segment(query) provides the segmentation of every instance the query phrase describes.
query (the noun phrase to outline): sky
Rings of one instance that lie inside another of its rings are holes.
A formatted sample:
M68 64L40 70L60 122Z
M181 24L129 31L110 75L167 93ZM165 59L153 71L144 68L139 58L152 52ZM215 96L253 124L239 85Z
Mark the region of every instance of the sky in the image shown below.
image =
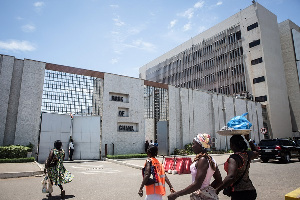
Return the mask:
M219 23L252 4L252 0L43 0L0 0L0 16L1 20L0 31L0 54L12 56L18 59L28 59L61 65L128 76L138 78L139 74L139 68L202 32ZM289 18L300 27L300 0L258 0L258 2L276 15L279 23Z

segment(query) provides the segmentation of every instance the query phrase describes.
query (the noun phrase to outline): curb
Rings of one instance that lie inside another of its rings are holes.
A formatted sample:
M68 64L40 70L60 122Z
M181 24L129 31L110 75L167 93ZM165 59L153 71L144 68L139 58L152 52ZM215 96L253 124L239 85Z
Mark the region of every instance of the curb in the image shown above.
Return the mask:
M27 172L12 172L4 173L0 173L0 179L16 178L24 177L37 176L45 173L42 171L29 171Z
M107 159L104 160L112 163L116 163L117 164L126 166L131 167L136 169L140 169L140 170L144 167L137 165L128 163L124 161L120 161L112 159L105 158Z

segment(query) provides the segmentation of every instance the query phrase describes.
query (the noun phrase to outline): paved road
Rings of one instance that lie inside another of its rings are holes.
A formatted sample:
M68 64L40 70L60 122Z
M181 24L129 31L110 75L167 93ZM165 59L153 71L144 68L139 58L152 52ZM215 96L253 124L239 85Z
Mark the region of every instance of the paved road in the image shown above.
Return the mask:
M130 200L140 200L145 198L140 198L137 194L141 181L141 171L137 169L109 162L105 161L94 161L96 162L74 163L65 163L65 167L75 175L74 179L71 183L64 185L66 192L66 199L75 200L79 199L92 200L100 199L103 200L125 199ZM288 164L282 164L276 161L272 161L268 163L261 163L259 162L251 163L250 176L258 192L258 200L280 200L284 199L284 195L289 192L300 187L300 161L294 160ZM41 192L41 181L43 177L28 177L22 178L0 179L0 200L35 200L48 199ZM175 189L181 189L191 183L191 176L188 174L184 175L168 175ZM214 157L220 165L220 170L224 179L225 173L222 165L229 155L223 155ZM54 187L53 199L59 199L59 187ZM138 165L143 165L144 160L129 160L125 161ZM220 200L228 200L229 198L220 194ZM189 196L177 198L180 200L189 199ZM169 194L168 189L166 194Z

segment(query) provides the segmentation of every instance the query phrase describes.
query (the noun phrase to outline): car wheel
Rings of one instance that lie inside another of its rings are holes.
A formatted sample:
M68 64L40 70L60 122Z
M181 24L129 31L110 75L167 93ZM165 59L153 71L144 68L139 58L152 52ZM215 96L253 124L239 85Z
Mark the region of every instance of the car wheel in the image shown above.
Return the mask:
M263 159L261 159L263 163L266 163L270 160L266 158L265 158ZM300 158L299 157L299 159L300 159Z
M283 161L281 162L288 163L290 162L290 157L289 153L288 153L284 154L284 155L281 160Z

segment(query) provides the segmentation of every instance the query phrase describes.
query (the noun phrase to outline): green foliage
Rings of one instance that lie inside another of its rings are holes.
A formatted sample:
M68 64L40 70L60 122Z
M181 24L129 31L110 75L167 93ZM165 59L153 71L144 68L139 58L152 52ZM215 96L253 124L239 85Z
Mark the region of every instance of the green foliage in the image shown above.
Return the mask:
M19 163L30 162L34 162L35 160L35 158L33 157L29 157L31 158L21 158L5 159L0 159L0 163Z
M29 147L15 145L11 145L9 146L1 146L0 149L0 159L4 159L21 158L26 158Z
M147 154L125 154L123 155L107 155L107 158L112 159L120 159L135 158L142 158L147 157Z
M32 152L34 146L31 142L25 147L28 147L27 151L30 152Z

